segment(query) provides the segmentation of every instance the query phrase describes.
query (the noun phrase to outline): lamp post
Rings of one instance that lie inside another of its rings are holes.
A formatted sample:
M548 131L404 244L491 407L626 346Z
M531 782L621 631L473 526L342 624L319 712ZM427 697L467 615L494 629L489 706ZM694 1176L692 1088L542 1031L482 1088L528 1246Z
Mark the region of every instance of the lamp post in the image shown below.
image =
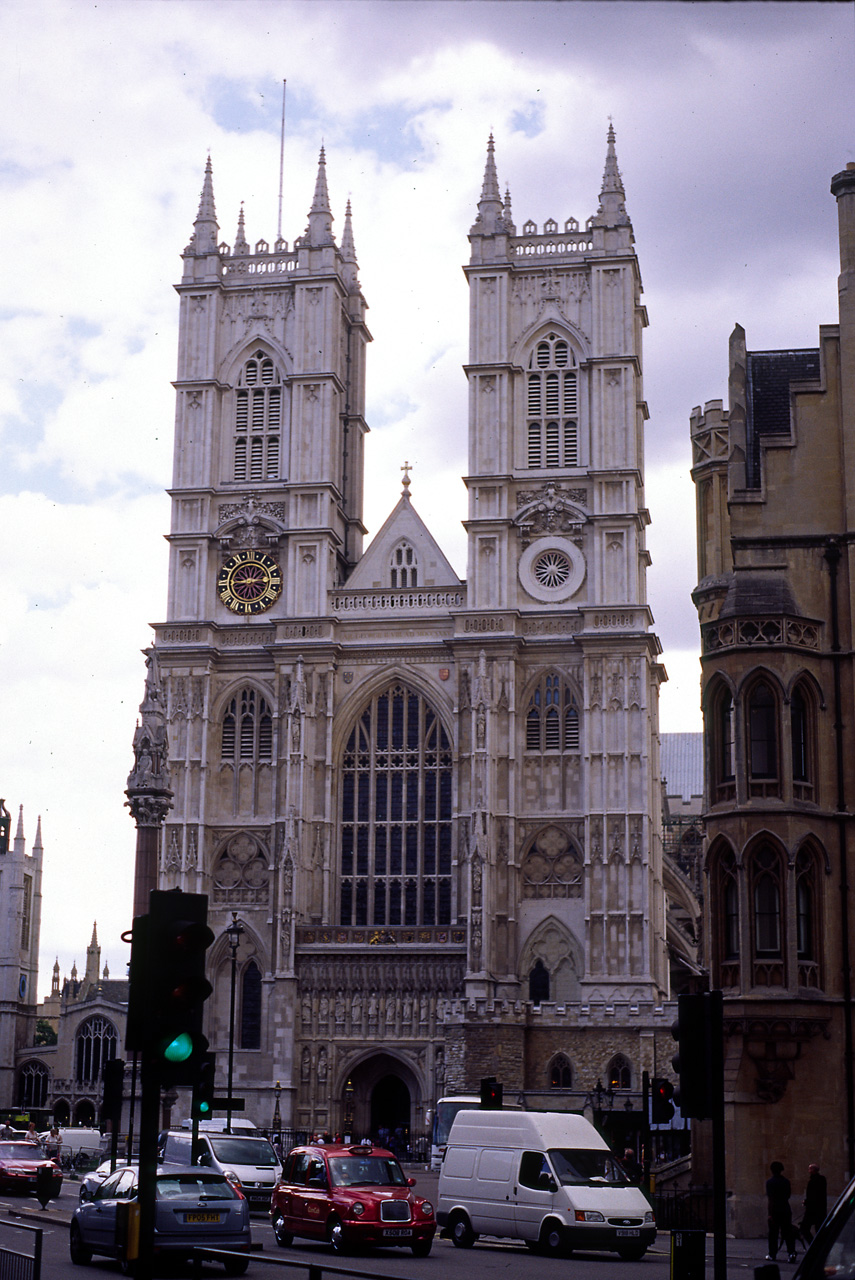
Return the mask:
M226 930L226 934L231 953L230 1012L229 1027L228 1080L227 1089L227 1133L231 1134L234 1048L236 977L237 954L244 929L237 919L237 914L233 912L231 922Z
M280 1098L281 1094L281 1083L277 1080L274 1090L275 1103L272 1120L272 1127L278 1138L281 1130Z

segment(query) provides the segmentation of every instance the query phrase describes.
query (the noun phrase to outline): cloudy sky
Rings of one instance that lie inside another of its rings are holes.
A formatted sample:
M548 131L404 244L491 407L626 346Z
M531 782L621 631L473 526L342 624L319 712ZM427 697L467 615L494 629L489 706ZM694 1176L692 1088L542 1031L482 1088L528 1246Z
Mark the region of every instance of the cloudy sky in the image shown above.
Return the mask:
M282 78L288 78L282 234L290 241L304 230L322 141L338 233L349 196L373 342L369 350L367 522L373 533L398 497L401 462L413 462L413 501L464 575L465 461L467 296L462 272L491 129L501 183L510 185L516 222L586 217L595 212L611 116L641 265L650 325L645 337L648 505L652 512L650 594L669 675L661 709L665 731L699 728L693 501L687 422L692 405L726 395L728 334L739 320L753 349L816 345L818 324L836 321L837 237L829 177L855 158L855 8L850 4L580 3L404 0L114 0L95 4L5 0L0 10L0 222L6 247L0 287L0 787L14 816L21 803L29 842L41 813L45 851L40 989L49 986L52 963L83 965L94 919L113 974L123 974L128 952L118 937L130 922L134 826L123 805L150 622L164 618L171 446L180 252L188 240L209 151L222 239L232 242L243 200L249 241L276 238Z

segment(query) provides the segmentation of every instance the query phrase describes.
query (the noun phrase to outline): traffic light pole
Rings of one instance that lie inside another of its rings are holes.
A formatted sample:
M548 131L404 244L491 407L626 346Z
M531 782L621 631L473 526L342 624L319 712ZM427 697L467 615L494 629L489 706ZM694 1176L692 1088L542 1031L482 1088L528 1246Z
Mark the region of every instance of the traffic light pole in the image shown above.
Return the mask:
M140 1125L139 1168L139 1189L138 1198L140 1215L139 1248L136 1271L141 1278L153 1275L155 1208L155 1188L157 1165L160 1104L160 1076L157 1064L145 1052L142 1056Z
M709 992L711 1032L710 1040L711 1062L713 1194L714 1280L727 1280L726 1233L726 1173L725 1150L723 1025L723 1007L721 990Z

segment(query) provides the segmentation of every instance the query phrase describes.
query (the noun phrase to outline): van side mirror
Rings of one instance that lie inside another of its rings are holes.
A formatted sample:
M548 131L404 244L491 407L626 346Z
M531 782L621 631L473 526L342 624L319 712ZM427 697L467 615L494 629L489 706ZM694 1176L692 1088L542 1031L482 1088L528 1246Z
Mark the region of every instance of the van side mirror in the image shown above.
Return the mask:
M557 1191L557 1185L554 1179L550 1173L545 1170L540 1173L538 1181L539 1188L552 1192Z

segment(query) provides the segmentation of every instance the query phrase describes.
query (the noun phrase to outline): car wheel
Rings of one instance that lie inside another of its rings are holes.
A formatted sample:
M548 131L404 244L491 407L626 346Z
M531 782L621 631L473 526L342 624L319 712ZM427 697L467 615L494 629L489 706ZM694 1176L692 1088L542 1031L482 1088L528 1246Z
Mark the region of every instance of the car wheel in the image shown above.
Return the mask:
M70 1242L69 1242L71 1262L76 1265L88 1265L92 1260L92 1250L85 1246L83 1242L79 1226L76 1222L72 1221L70 1229Z
M419 1257L425 1257L430 1254L432 1245L432 1238L415 1241L410 1247L414 1256Z
M471 1248L474 1244L477 1237L471 1226L468 1218L463 1212L457 1212L452 1217L449 1223L449 1231L453 1244L459 1248Z
M328 1223L327 1230L328 1240L334 1251L340 1255L346 1254L348 1250L344 1235L343 1226L341 1220L337 1217L331 1217Z
M539 1239L540 1251L546 1255L556 1257L565 1257L567 1252L567 1238L564 1230L558 1222L550 1221L543 1225Z
M625 1245L618 1248L617 1252L620 1258L625 1261L638 1261L645 1255L647 1245Z
M232 1277L244 1276L249 1266L249 1258L245 1257L238 1258L230 1259L224 1263L225 1271L226 1275Z
M285 1229L285 1221L281 1212L277 1211L272 1218L272 1227L277 1244L281 1247L287 1247L291 1245L293 1241L293 1234Z

